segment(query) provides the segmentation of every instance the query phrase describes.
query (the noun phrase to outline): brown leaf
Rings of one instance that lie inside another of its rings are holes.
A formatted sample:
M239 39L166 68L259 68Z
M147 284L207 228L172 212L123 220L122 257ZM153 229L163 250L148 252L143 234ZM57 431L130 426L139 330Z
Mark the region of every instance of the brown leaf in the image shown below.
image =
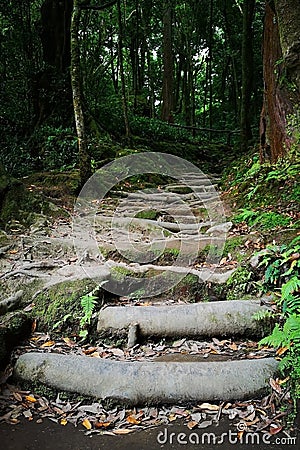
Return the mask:
M39 347L41 348L50 347L54 345L55 345L55 341L50 341L52 340L48 341L44 343Z
M27 395L25 398L25 400L31 402L31 403L35 403L37 401L33 396Z
M96 350L97 352L97 347L89 347L89 348L83 351L83 352L85 355L89 355L95 352Z
M234 343L229 344L228 346L231 350L236 351L238 350L238 346Z
M92 425L90 421L89 422L89 418L88 420L87 418L83 420L82 424L87 430L91 430L92 429Z
M219 410L219 406L217 405L206 403L201 403L203 404L199 405L199 408L208 410L213 411L217 411Z
M113 431L114 434L121 435L125 435L133 432L136 430L130 429L117 429Z
M110 426L111 424L111 422L95 422L95 428L99 429L100 428L106 428Z
M198 422L196 421L189 421L187 424L187 426L190 430L194 428L198 425Z
M288 349L288 347L283 347L279 348L276 352L277 355L280 356L284 354Z
M242 436L243 438L244 431L239 431L238 434L238 438L241 442Z
M75 342L70 339L71 338L66 337L62 339L64 340L63 341L70 347L72 347L76 345Z
M17 392L13 392L13 395L16 400L20 402L22 402L22 396Z
M272 378L270 378L270 385L274 391L275 390L278 394L281 394L282 393L282 389L279 383Z
M269 431L271 435L274 435L280 432L283 428L282 426L277 427L273 427L271 426Z
M131 415L127 417L126 420L128 423L133 424L140 424L141 421L136 419L137 418L133 415Z
M176 420L177 416L175 414L171 413L168 418L169 421L171 422Z

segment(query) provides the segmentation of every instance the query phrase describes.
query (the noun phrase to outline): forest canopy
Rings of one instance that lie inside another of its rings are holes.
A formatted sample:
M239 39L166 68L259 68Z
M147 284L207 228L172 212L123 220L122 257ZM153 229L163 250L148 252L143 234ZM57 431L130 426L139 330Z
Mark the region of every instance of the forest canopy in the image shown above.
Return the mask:
M244 151L260 140L261 158L273 161L290 149L299 125L296 113L299 102L299 2L295 0L258 1L252 0L191 0L185 1L163 0L111 0L16 0L0 4L1 33L0 37L1 107L0 121L2 141L0 158L8 171L18 175L37 169L49 169L74 166L78 160L78 123L74 121L74 84L70 76L77 73L78 103L82 111L81 124L86 135L79 140L85 144L85 164L90 164L90 159L108 156L103 149L108 141L133 142L127 139L138 137L147 141L159 140L186 141L199 143L216 141L236 145Z

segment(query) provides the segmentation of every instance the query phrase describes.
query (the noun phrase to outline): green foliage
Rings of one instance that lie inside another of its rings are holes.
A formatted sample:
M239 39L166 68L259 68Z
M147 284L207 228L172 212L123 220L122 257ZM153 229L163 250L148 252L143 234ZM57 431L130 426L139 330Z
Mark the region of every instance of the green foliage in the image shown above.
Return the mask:
M163 121L158 119L134 116L132 118L130 123L132 132L133 134L138 136L147 138L156 141L173 141L178 142L187 141L191 141L192 139L190 132L186 131L186 130L170 126L169 124Z
M226 285L227 285L227 300L233 300L238 298L242 295L247 294L254 288L253 278L253 274L248 267L239 266L235 271L230 277L227 281Z
M260 252L261 260L259 266L264 266L265 268L263 287L265 291L272 289L280 290L281 295L280 300L284 313L300 313L300 235L287 244L284 244L280 246L274 245L270 245L262 252Z
M268 345L276 348L281 347L287 347L287 351L280 363L280 368L282 373L290 376L291 385L294 397L300 398L300 235L289 243L279 246L275 245L269 246L261 254L261 259L260 266L265 266L265 271L263 287L265 290L272 288L280 292L279 304L282 308L284 324L276 324L271 334L260 341L260 345Z
M89 293L81 297L80 301L83 312L83 316L80 320L80 327L81 329L79 333L79 337L86 338L88 334L88 330L86 328L87 325L89 325L92 317L93 313L98 301L98 297L93 295L92 292Z
M252 227L256 219L258 224L262 220L262 229L269 229L273 226L288 226L292 221L286 211L297 209L297 203L300 198L300 190L298 180L300 169L300 152L295 150L288 153L286 157L278 161L276 164L260 164L258 154L254 153L250 156L244 157L234 162L224 175L224 186L234 200L241 209L240 217L237 219L248 221ZM266 205L270 211L265 211ZM269 208L276 208L275 212Z
M289 350L280 362L279 367L283 374L289 375L290 377L293 393L296 398L300 398L300 314L291 314L286 320L283 326L276 324L271 335L264 338L258 343L261 345L267 345L276 348L285 347Z
M290 226L292 222L292 218L286 215L280 214L272 211L268 212L257 211L248 209L241 209L239 214L233 217L234 222L238 223L245 222L248 226L253 227L264 230L271 230L278 227L285 227Z

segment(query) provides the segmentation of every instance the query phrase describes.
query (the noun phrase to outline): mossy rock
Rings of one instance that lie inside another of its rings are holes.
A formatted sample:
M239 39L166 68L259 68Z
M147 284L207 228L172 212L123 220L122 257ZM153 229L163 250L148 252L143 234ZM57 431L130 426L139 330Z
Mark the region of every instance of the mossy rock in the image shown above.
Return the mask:
M50 332L55 329L58 332L77 333L79 330L79 324L80 320L83 315L80 298L95 289L95 283L89 279L83 279L85 280L69 281L63 282L51 287L45 292L38 295L34 301L34 307L31 312L32 317L37 318L37 326L39 331L45 331Z
M35 214L45 214L53 218L61 217L67 215L64 211L45 199L41 195L35 194L27 189L25 185L20 181L11 177L4 173L0 174L0 226L7 228L11 222L18 221L21 225L30 226L36 219Z
M22 340L26 338L30 335L33 321L28 314L20 311L15 312L11 312L6 314L0 318L0 370L4 369L7 364L9 360L10 353L17 344Z

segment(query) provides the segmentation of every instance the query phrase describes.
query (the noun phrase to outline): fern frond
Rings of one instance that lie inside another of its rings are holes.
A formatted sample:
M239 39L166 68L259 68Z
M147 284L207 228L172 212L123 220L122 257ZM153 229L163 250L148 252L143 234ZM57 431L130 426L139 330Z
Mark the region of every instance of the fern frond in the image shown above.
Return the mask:
M289 298L289 296L300 289L300 279L296 276L298 275L294 275L289 281L282 286L281 290L282 296L282 300L285 300Z
M84 315L80 321L80 325L82 326L88 323L89 324L95 307L97 303L98 299L99 298L95 296L90 294L88 294L81 297L81 304L83 311Z

